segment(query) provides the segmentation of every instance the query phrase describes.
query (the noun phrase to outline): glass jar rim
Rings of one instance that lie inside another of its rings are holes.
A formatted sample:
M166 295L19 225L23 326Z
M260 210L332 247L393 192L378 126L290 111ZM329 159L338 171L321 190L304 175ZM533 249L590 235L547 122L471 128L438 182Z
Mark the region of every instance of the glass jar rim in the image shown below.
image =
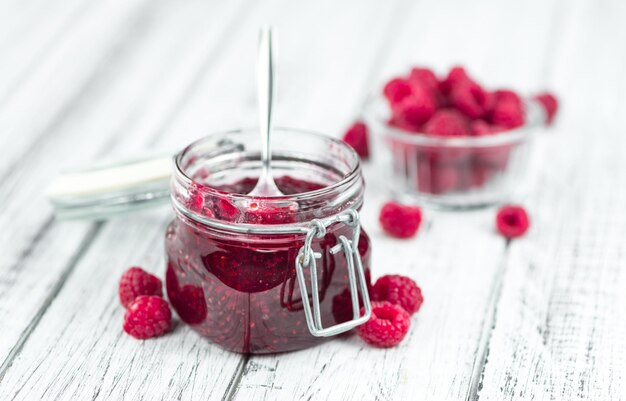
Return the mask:
M395 141L414 145L440 147L455 147L471 148L490 147L511 144L527 140L529 137L529 132L542 125L546 118L545 113L541 107L535 101L524 99L524 105L527 117L525 122L522 126L490 135L462 137L439 137L417 132L409 132L395 127L389 124L386 116L384 110L388 109L386 103L381 96L372 94L368 98L366 102L365 109L366 116L370 117L378 126L384 126L386 130L385 135Z
M340 178L322 188L286 195L267 197L252 196L224 191L195 179L188 171L186 156L204 144L221 136L250 134L257 131L257 127L248 127L214 132L191 143L174 156L174 168L173 183L182 188L201 188L202 196L218 198L226 198L234 204L245 204L251 201L260 201L267 205L278 204L289 202L315 201L326 198L338 199L336 194L344 195L342 189L356 188L357 192L346 192L352 194L361 194L356 201L350 204L349 209L358 210L362 203L362 179L360 158L352 148L343 141L314 131L287 127L277 127L273 130L283 133L298 133L337 147L348 156L344 171L340 173ZM300 234L307 233L310 229L312 220L330 221L347 208L341 208L335 213L318 218L301 221L270 224L229 221L206 215L190 208L178 199L173 189L171 199L174 209L187 218L207 226L221 230L238 233L267 234Z
M287 131L300 133L316 137L320 139L331 141L334 144L343 148L350 153L354 161L354 164L349 172L344 175L340 180L322 188L290 195L286 195L267 197L252 197L247 194L227 193L232 197L236 199L261 199L265 201L283 201L297 197L305 200L311 197L323 196L359 177L361 168L360 158L356 153L353 148L343 141L314 131L296 128L284 127L275 127L274 130L279 131ZM190 185L203 185L203 190L216 195L221 195L228 192L222 191L211 186L200 183L195 180L186 173L182 163L184 158L194 147L199 145L214 135L241 134L258 129L255 127L249 127L215 132L210 134L191 143L175 155L174 159L175 171L176 175Z

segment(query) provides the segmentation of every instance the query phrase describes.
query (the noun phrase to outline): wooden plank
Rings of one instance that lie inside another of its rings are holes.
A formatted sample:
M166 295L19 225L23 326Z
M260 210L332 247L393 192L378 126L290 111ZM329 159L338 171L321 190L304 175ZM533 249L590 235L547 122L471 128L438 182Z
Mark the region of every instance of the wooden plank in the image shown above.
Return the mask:
M66 0L59 2L48 2L38 1L23 2L17 9L8 11L0 14L0 108L13 95L18 91L20 86L38 69L43 67L42 60L46 59L49 53L63 40L65 35L70 34L75 23L95 4L73 0Z
M626 326L622 317L626 301L624 286L626 282L624 246L626 239L626 215L622 212L626 201L626 164L622 153L626 143L621 127L624 113L623 92L626 87L622 74L626 61L626 51L611 44L626 37L626 28L622 23L626 10L621 2L606 3L601 7L578 1L567 12L574 16L560 35L561 41L553 56L556 62L550 72L550 82L560 95L564 107L557 128L558 134L546 140L542 155L544 169L525 202L533 220L533 228L525 238L512 243L505 276L479 399L483 400L623 399L626 389L624 370L626 366ZM601 80L587 79L590 75L608 77Z
M493 211L460 215L428 212L426 225L415 239L407 241L391 240L381 233L377 221L377 212L385 197L385 184L378 164L373 164L366 171L368 189L363 214L364 226L372 239L374 277L392 272L414 277L423 288L426 300L424 307L413 321L413 327L406 341L395 349L381 350L367 347L356 337L338 339L310 350L275 356L252 357L247 364L235 395L235 399L343 399L347 400L368 399L462 399L474 397L476 372L480 372L484 341L491 327L489 319L498 290L499 276L506 243L493 231ZM414 8L402 5L401 12L407 21L396 20L394 36L386 44L392 47L379 56L384 58L382 66L373 66L376 83L414 63L433 65L442 70L457 62L462 62L483 81L496 86L514 82L521 89L534 89L544 81L545 70L542 58L549 44L544 38L549 31L555 10L538 1L514 7L494 2L485 2L462 5L456 2L438 2L431 4L418 3ZM519 37L493 35L504 30L518 31L532 22L534 31ZM350 107L343 107L337 114L337 120L349 121ZM461 40L457 32L463 32L472 42ZM353 98L353 108L361 102L362 98ZM372 81L363 81L362 86L371 88ZM359 70L348 63L348 71ZM371 74L362 74L363 78L371 79Z
M58 290L73 267L76 259L88 244L87 238L93 235L93 225L86 223L62 224L52 221L51 210L42 196L44 186L61 168L90 161L96 155L110 149L112 141L124 143L129 132L135 132L145 141L166 118L177 112L177 106L194 84L194 77L206 73L208 61L219 54L221 36L230 34L231 24L206 24L205 14L233 22L239 10L235 7L221 7L196 3L183 7L171 2L165 2L154 12L155 23L142 36L125 36L129 49L110 60L110 68L102 68L97 88L81 98L81 108L50 130L50 136L43 137L26 157L33 163L20 163L0 186L0 193L4 200L0 222L9 225L20 222L14 229L0 232L0 246L3 250L3 256L0 260L0 299L0 330L3 334L0 344L0 371L5 369L49 303L53 294ZM29 293L29 302L23 302L24 293ZM42 185L22 185L39 181ZM68 155L61 160L58 155Z
M125 43L124 38L142 29L148 21L151 14L149 10L155 8L157 3L151 3L144 0L132 0L127 2L112 1L99 3L77 21L41 63L23 83L3 103L0 112L0 148L13 150L4 156L0 162L0 181L6 178L27 149L37 143L37 139L42 137L68 113L72 100L80 102L80 95L93 88L92 76L98 75L97 68L106 64L107 58L114 58L116 52L123 51Z

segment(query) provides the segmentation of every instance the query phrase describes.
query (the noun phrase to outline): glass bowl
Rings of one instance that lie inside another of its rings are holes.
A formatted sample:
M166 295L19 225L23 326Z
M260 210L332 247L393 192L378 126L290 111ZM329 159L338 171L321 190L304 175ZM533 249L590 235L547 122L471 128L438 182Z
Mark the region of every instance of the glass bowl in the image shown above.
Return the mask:
M368 100L364 117L377 142L384 149L379 153L385 168L386 180L394 197L400 201L447 209L472 209L484 207L505 201L519 184L529 167L529 162L536 129L545 122L546 116L541 106L533 100L525 100L525 124L515 129L489 135L461 137L441 137L406 131L389 124L391 111L383 97L377 96Z

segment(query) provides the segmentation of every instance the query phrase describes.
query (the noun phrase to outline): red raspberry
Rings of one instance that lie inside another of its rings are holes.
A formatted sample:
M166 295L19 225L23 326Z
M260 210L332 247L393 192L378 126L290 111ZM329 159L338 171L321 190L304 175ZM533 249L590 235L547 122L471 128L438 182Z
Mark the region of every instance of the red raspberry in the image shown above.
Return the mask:
M356 329L359 335L366 343L378 347L392 347L400 343L404 338L408 332L410 325L410 316L401 306L393 304L389 302L384 301L382 302L372 302L372 316L367 322L357 327Z
M434 72L428 68L416 67L411 70L408 81L414 86L418 85L428 90L432 93L436 93L440 90L438 88L439 82Z
M403 123L415 129L417 129L425 122L432 117L436 109L436 102L433 95L423 88L416 85L413 89L413 93L392 106L392 119Z
M455 110L447 109L443 109L436 112L428 122L424 126L424 132L429 135L450 137L451 136L465 136L470 134L470 132L467 119L462 114Z
M502 90L504 91L496 91L494 95L495 100L494 105L489 114L488 119L491 124L505 127L509 129L518 127L524 124L525 120L524 105L518 95L511 91Z
M453 88L450 93L450 102L452 106L471 119L475 119L483 117L492 106L493 100L493 96L477 84L472 81L467 81L460 83Z
M495 125L500 125L510 129L518 127L524 124L525 119L523 107L520 106L513 102L504 102L496 105L491 112L490 117L490 122Z
M558 100L553 94L549 93L541 93L533 98L540 103L543 107L546 113L547 117L546 124L551 125L558 110Z
M505 205L499 209L496 219L497 230L506 238L514 238L522 236L528 229L530 224L528 214L523 207L515 205Z
M381 209L379 217L379 221L384 231L391 236L398 238L409 238L415 235L421 223L422 217L421 209L413 206L406 206L392 201L386 203Z
M343 137L343 141L350 145L364 161L369 158L368 131L367 125L360 121L357 121L347 130Z
M411 315L415 314L420 308L423 302L423 298L421 290L411 278L399 275L385 275L377 280L373 287L372 298L375 301L387 301L395 305L399 305L403 308Z
M134 300L138 297L144 295L163 296L162 283L159 278L145 271L139 267L131 267L121 276L118 289L119 298L122 305L127 309Z
M455 66L449 72L447 76L444 80L439 83L439 88L444 95L449 95L454 88L460 84L473 81L468 75L463 67Z
M406 97L410 95L412 91L412 87L406 79L402 78L394 78L387 82L388 83L384 86L383 93L388 100L391 105L393 105L397 103Z
M522 106L522 100L520 96L515 91L508 89L502 89L496 90L493 94L494 102L514 102Z
M171 327L171 313L168 302L158 296L140 296L129 307L124 317L124 323L123 327L125 332L138 339L145 339L159 336L167 332Z

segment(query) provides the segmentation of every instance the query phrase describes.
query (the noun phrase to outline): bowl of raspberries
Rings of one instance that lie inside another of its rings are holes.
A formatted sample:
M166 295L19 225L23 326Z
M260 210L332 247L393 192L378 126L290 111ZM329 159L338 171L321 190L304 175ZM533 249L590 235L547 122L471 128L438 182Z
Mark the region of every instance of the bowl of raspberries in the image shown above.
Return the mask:
M391 174L388 181L396 197L437 207L462 209L481 207L504 201L528 169L529 157L536 128L551 124L557 111L557 99L548 92L525 98L512 89L487 89L470 76L464 68L459 66L451 68L447 75L439 77L429 68L414 67L405 75L392 78L384 85L382 92L369 100L366 113L367 124L383 139L388 150L385 154Z

